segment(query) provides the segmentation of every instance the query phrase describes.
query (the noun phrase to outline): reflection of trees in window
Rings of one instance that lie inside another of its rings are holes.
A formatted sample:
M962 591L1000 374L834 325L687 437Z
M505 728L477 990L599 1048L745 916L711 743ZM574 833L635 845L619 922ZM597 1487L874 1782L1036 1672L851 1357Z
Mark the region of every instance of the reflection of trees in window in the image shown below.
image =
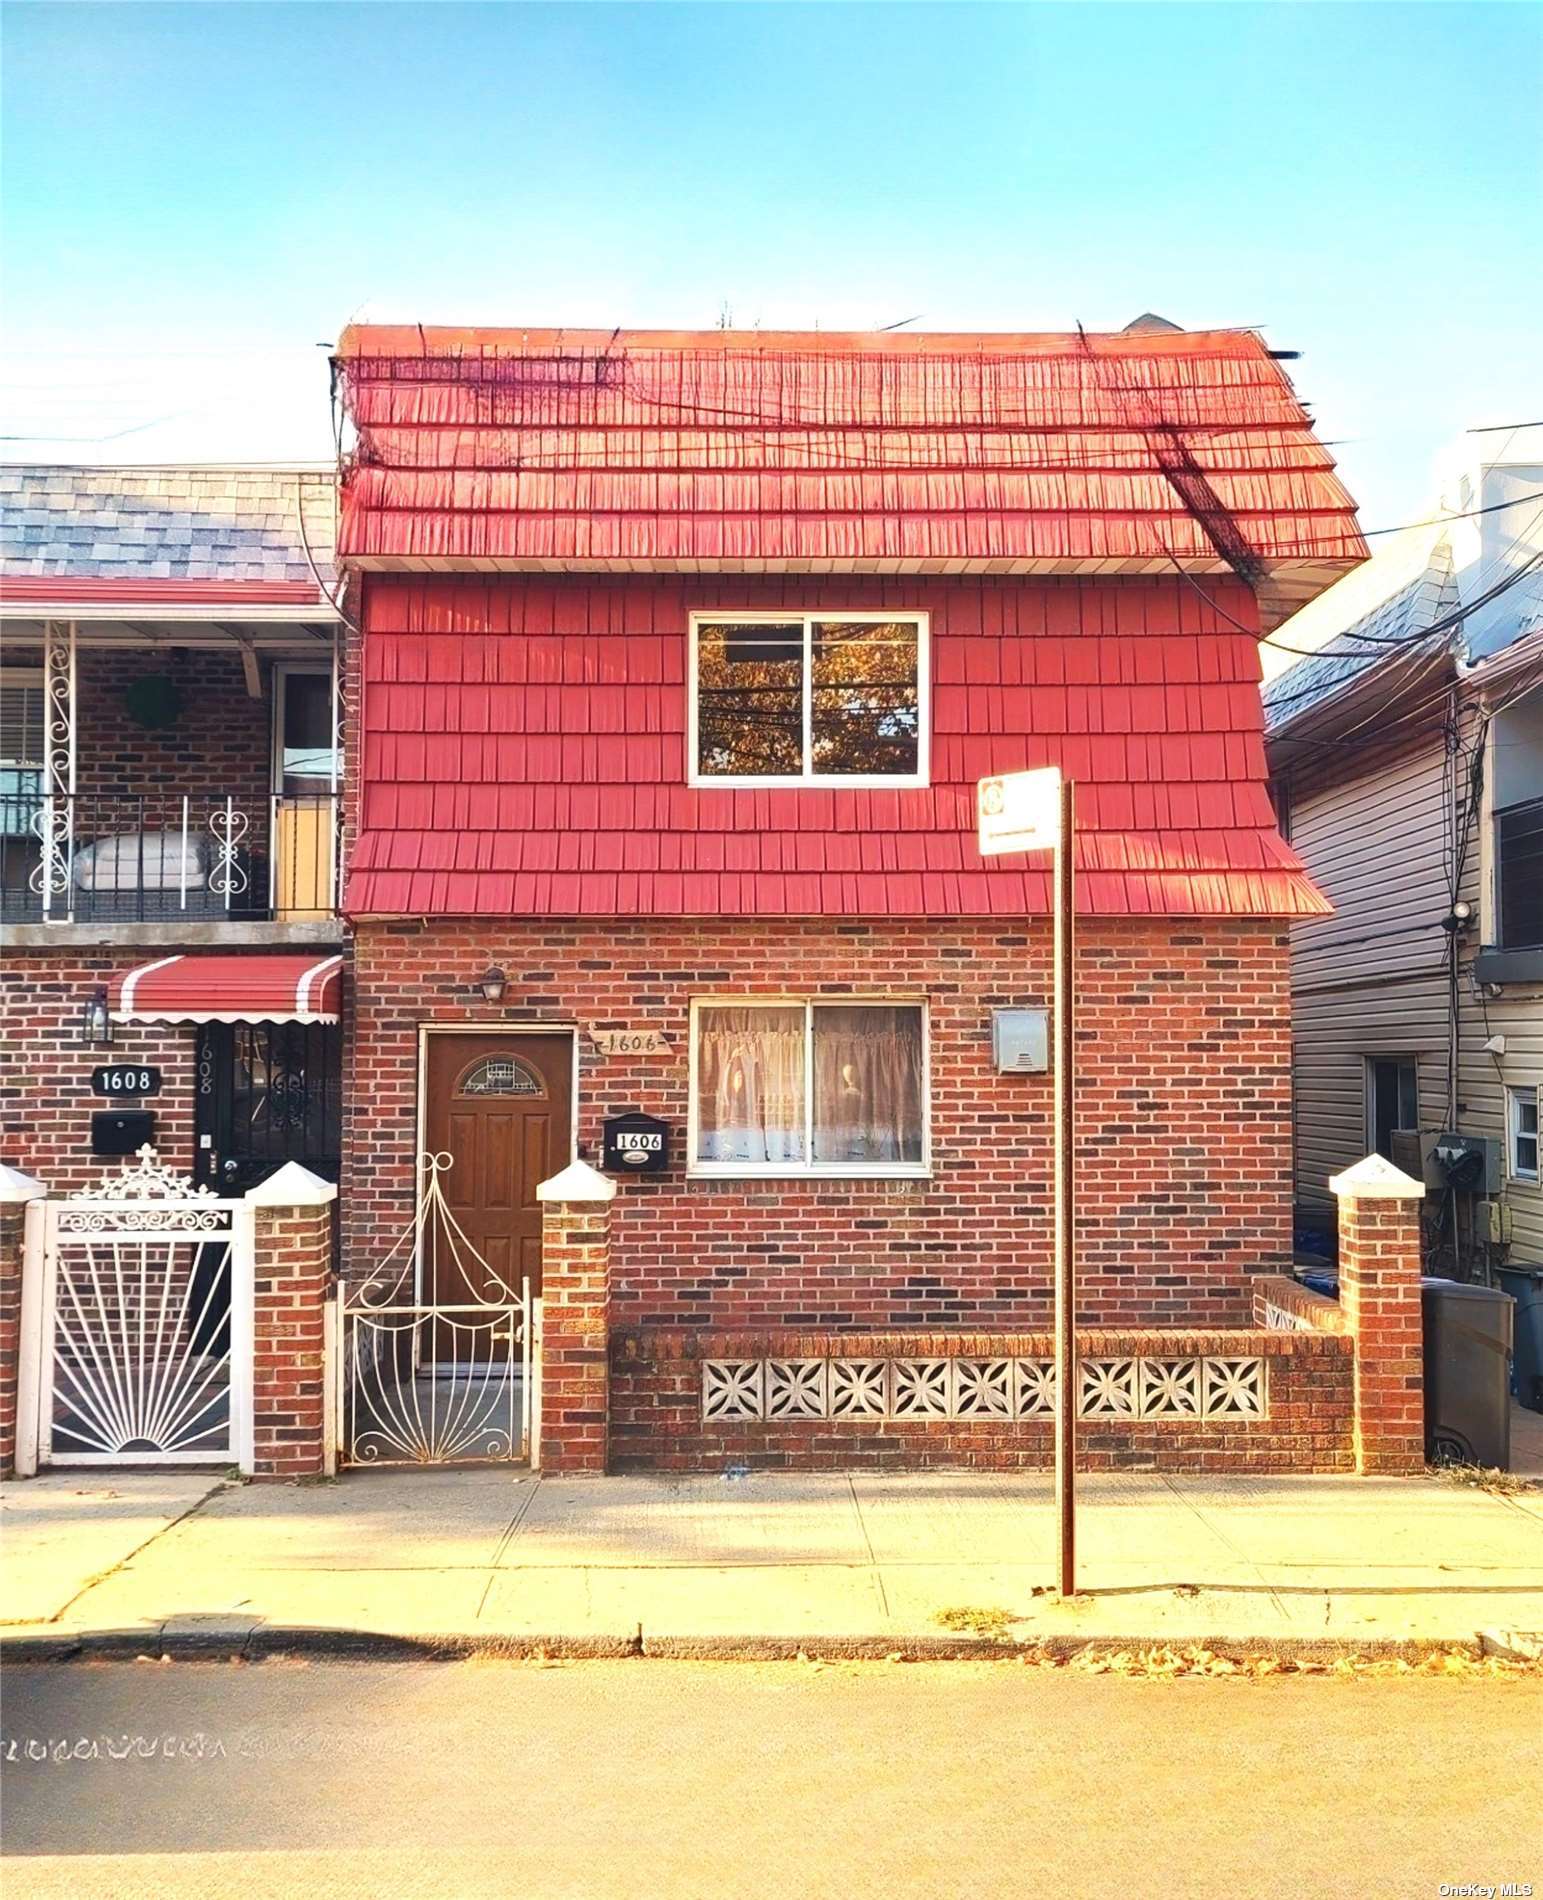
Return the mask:
M864 623L815 621L812 638L811 771L817 774L914 775L918 764L918 696L917 629L915 622Z
M760 777L795 776L802 774L804 627L800 624L703 624L698 631L698 769L703 775Z
M697 632L697 769L703 777L913 776L920 770L919 623L912 619L878 622L808 617L784 623L701 623Z

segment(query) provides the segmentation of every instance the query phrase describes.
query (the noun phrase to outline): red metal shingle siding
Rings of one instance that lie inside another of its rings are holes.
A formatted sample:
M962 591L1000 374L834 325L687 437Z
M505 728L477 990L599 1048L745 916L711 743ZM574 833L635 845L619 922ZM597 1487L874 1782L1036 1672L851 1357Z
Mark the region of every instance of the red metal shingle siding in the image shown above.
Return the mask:
M1366 556L1350 500L1280 367L1249 331L1145 336L831 336L423 330L364 326L347 331L341 347L344 392L360 445L344 489L340 549L366 562L932 564L1180 561L1215 569L1225 563L1170 478L1175 456L1205 480L1239 542L1267 566L1304 562L1347 568Z
M1026 858L981 859L974 843L974 784L985 774L1056 762L1079 782L1081 905L1088 913L1303 915L1327 908L1276 830L1266 791L1255 640L1253 596L1239 584L1214 587L1215 611L1183 581L863 580L703 577L429 579L370 575L364 584L360 830L352 855L346 907L355 915L1020 915L1049 907L1049 871ZM932 782L926 789L698 789L687 786L685 673L689 611L776 608L925 611L931 616Z

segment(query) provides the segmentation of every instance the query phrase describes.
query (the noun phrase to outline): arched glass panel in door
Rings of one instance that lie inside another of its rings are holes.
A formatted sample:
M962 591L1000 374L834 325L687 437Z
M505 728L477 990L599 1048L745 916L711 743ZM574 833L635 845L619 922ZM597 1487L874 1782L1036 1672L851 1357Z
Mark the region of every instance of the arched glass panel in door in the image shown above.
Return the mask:
M521 1058L509 1055L484 1056L472 1063L459 1079L455 1092L461 1096L484 1097L537 1097L545 1095L546 1091L539 1074Z

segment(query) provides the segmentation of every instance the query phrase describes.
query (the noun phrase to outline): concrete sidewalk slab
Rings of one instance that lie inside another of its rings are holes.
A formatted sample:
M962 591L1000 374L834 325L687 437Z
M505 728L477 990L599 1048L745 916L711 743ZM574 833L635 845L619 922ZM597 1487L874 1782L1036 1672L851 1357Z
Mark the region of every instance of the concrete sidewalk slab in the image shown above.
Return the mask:
M56 1474L45 1479L0 1485L0 1624L42 1623L62 1615L80 1593L121 1565L221 1487L219 1479L207 1471L115 1474L110 1480L94 1473Z
M1151 1474L1096 1474L1079 1484L1079 1596L1064 1603L1052 1594L1055 1509L1043 1474L930 1473L560 1480L495 1469L371 1472L316 1486L241 1486L194 1475L117 1474L109 1486L51 1474L3 1494L14 1525L5 1554L20 1622L5 1634L97 1641L109 1631L132 1649L173 1642L281 1647L290 1631L310 1643L546 1644L585 1654L714 1645L716 1654L809 1644L923 1651L980 1629L1022 1639L1472 1641L1479 1627L1543 1630L1543 1518L1509 1499L1431 1480L1172 1479Z

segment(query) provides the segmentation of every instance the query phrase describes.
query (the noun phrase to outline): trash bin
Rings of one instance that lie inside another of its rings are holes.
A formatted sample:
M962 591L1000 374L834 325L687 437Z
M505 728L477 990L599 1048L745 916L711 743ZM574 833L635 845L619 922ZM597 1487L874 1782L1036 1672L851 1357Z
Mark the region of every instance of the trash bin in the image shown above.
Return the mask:
M1514 1368L1512 1388L1520 1403L1530 1410L1543 1412L1543 1265L1498 1268L1498 1274L1503 1288L1516 1301L1514 1317Z
M1487 1467L1510 1468L1509 1360L1512 1346L1514 1299L1503 1290L1427 1277L1421 1281L1424 1348L1425 1430L1428 1457L1434 1462L1464 1462Z

